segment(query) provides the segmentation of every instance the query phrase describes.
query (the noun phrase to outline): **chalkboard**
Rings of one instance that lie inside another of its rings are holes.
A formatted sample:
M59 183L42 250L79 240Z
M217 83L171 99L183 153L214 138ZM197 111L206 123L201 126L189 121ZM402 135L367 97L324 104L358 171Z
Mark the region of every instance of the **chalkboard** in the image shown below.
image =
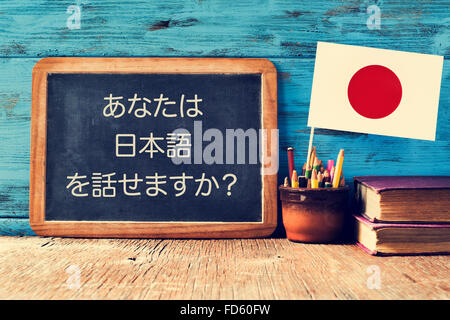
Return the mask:
M68 236L103 237L250 237L269 235L276 225L276 172L272 167L277 158L276 152L271 151L270 172L262 159L274 148L276 141L263 142L264 128L268 137L276 128L276 71L271 63L263 59L86 58L46 58L37 63L33 71L32 149L30 193L30 224L37 234Z

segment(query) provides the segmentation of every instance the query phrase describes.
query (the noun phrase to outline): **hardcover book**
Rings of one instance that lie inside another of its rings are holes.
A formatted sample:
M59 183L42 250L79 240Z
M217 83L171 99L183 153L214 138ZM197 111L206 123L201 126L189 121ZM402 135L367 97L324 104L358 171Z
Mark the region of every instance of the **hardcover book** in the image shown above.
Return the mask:
M450 223L446 224L416 224L371 222L366 217L355 215L356 223L356 237L358 246L367 252L373 255L415 254L446 254L450 253Z
M450 222L450 176L359 176L354 178L357 213L362 215L372 222L382 221L391 222L416 222L437 223Z

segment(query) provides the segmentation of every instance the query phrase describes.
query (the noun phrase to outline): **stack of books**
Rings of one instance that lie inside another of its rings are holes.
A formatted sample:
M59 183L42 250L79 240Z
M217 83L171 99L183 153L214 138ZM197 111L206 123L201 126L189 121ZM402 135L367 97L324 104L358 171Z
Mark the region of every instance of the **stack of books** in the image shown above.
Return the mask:
M356 203L357 211L355 215L356 225L356 237L358 246L370 254L377 255L412 254L429 254L450 253L450 176L360 176L354 178Z

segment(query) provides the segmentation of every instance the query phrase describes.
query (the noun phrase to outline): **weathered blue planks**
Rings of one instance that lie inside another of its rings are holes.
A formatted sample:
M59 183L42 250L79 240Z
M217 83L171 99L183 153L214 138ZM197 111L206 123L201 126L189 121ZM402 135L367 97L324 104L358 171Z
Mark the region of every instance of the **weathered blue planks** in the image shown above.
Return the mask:
M329 1L268 1L260 0L233 2L223 1L180 1L176 0L156 1L25 1L13 0L0 2L0 105L0 234L33 234L28 225L31 71L39 57L50 56L216 56L267 57L275 63L279 73L278 87L280 143L280 182L287 173L285 146L294 146L298 167L306 153L309 130L306 126L313 72L316 41L327 41L444 55L450 59L450 21L448 17L449 1L377 1L381 11L381 30L369 30L365 23L369 16L365 9L374 2L349 0ZM450 60L445 60L441 91L436 142L432 142L326 130L316 130L315 143L323 160L336 156L339 148L346 148L344 171L347 181L354 175L371 174L450 174L450 107ZM69 30L66 25L68 6L79 3L81 10L81 29ZM431 163L438 164L438 171L431 171Z
M7 218L0 218L0 235L7 235L20 236L35 235L30 226L29 223L28 219L22 218L13 218L15 219Z
M40 0L28 1L14 0L0 2L0 56L16 57L65 56L214 56L291 57L314 57L316 41L329 41L444 55L448 56L450 52L448 40L450 24L448 16L449 5L447 0L430 1L426 0L412 1L397 0L389 1L361 1L347 0L331 1L327 0L313 1L286 0L282 1L259 0L245 1L212 1L208 0L123 1L112 0L102 1L48 1ZM367 7L372 4L378 4L381 10L381 29L369 30L366 24L368 18ZM81 9L81 28L69 30L66 24L71 14L67 13L68 6L78 3Z
M450 155L449 119L450 61L445 60L438 119L437 138L435 142L317 129L315 139L319 152L319 156L324 160L330 157L336 157L339 148L345 148L346 154L344 172L348 180L354 175L371 174L450 174L450 167L446 162ZM2 139L0 146L0 217L28 217L28 205L30 121L31 70L37 59L12 58L3 60L0 64L0 87L5 97L0 103L0 135ZM278 124L280 131L280 182L287 172L285 147L292 145L295 149L295 155L298 160L305 157L309 135L309 130L306 126L309 107L309 99L312 82L314 59L293 59L277 58L272 60L275 64L279 73L278 87L279 85L278 99L279 103ZM437 172L430 172L428 164L437 162L442 165Z

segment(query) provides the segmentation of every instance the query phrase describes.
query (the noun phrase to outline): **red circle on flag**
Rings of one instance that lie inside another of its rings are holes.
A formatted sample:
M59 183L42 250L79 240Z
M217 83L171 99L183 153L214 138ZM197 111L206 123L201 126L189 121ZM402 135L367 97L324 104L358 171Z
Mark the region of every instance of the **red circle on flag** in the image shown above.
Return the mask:
M386 67L379 65L369 65L358 70L352 77L348 86L348 98L351 105L356 112L362 116L372 119L378 119L386 117L395 111L401 101L402 95L402 88L400 80L393 71Z

